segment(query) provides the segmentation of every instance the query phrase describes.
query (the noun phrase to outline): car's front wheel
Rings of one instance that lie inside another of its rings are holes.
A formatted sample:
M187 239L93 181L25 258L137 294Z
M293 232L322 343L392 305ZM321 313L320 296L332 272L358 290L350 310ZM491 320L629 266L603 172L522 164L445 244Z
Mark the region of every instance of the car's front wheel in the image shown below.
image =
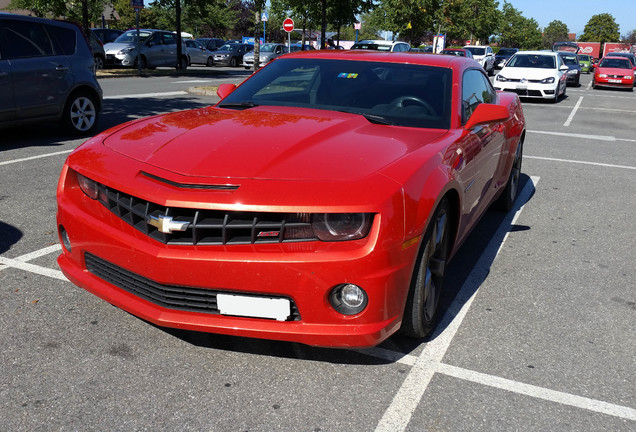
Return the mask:
M238 61L236 57L232 57L229 64L231 68L232 67L237 67L238 63Z
M209 57L208 58L206 64L209 67L213 67L214 65L213 57L211 56Z
M74 135L88 135L92 133L97 124L99 112L97 102L94 96L89 93L84 91L80 91L72 94L65 106L62 120L67 129Z
M419 252L408 296L401 329L404 334L410 337L421 338L429 334L437 323L439 299L442 291L447 263L449 254L450 232L449 216L450 208L447 200L443 199L437 208L426 230L421 248Z
M104 58L99 55L95 55L94 57L94 61L95 71L100 70L104 68Z

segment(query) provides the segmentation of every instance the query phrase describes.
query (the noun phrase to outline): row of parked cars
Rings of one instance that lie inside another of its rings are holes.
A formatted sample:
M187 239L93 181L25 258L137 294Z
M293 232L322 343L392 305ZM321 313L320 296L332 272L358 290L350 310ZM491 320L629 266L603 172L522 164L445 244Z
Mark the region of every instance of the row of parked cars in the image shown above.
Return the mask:
M557 102L561 96L565 96L567 85L580 86L580 77L582 70L580 59L576 53L564 51L518 51L508 60L504 64L501 70L494 79L494 85L497 90L516 92L520 97L546 99ZM592 83L593 88L604 87L621 88L633 91L635 83L634 76L636 72L636 55L629 53L612 53L603 58L594 68L594 75ZM587 66L588 73L592 68L591 58Z
M97 28L91 30L90 44L93 50L96 68L121 66L126 67L137 67L140 61L142 68L154 68L162 66L176 66L177 46L177 35L173 32L155 29L140 29L138 35L136 29L126 31L111 29ZM191 65L220 66L230 66L235 67L243 64L243 56L252 50L253 46L245 44L237 40L225 40L217 38L182 38L182 56L180 60L180 68L184 69Z

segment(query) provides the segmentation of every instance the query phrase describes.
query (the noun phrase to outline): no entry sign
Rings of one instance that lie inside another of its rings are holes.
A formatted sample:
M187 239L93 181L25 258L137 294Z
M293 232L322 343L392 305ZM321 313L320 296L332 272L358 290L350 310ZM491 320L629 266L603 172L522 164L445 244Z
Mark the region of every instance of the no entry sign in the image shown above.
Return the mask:
M286 32L290 33L289 32L293 31L294 27L294 23L292 19L290 18L286 18L283 23L283 28Z

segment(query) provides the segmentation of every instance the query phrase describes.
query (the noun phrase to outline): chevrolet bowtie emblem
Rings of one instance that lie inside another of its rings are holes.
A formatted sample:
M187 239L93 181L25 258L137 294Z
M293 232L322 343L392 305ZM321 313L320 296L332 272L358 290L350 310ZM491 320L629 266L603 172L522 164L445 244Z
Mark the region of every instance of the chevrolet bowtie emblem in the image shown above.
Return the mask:
M174 231L185 231L188 227L190 223L181 221L174 221L172 217L166 216L161 215L157 217L149 215L146 219L146 222L150 225L156 227L159 231L163 233L170 234Z

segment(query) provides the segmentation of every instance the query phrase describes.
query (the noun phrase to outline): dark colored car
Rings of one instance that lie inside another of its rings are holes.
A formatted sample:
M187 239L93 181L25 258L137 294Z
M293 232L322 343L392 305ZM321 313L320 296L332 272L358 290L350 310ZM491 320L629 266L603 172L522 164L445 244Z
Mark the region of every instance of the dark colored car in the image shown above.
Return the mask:
M112 42L124 32L123 30L112 29L106 28L92 28L91 31L98 39L102 41L103 45L107 43Z
M214 61L214 65L236 67L240 65L243 61L243 56L247 53L253 50L253 45L232 43L230 44L226 44L222 46L216 51L214 53L213 57Z
M569 85L580 86L581 67L578 60L577 54L575 53L563 51L559 51L558 53L561 57L564 63L564 64L568 66L567 79L567 84Z
M636 67L636 56L634 53L618 52L612 52L607 54L607 56L616 57L621 57L628 58L631 62L633 67Z
M442 54L449 55L453 55L461 57L473 58L472 52L468 50L464 49L459 49L447 48L449 49L444 49L439 53Z
M210 51L215 51L217 50L226 43L223 39L217 38L199 38L195 40L199 42L204 46L204 47Z
M95 77L94 58L85 35L79 26L72 23L4 13L0 13L0 126L11 126L44 121L60 121L72 133L78 135L92 134L96 127L102 103L102 90Z
M500 48L498 52L496 53L495 57L495 61L494 65L495 69L502 69L505 64L515 53L519 51L518 48Z
M100 70L104 68L105 62L105 51L103 42L91 31L89 34L89 40L90 46L92 50L94 59L95 70Z

